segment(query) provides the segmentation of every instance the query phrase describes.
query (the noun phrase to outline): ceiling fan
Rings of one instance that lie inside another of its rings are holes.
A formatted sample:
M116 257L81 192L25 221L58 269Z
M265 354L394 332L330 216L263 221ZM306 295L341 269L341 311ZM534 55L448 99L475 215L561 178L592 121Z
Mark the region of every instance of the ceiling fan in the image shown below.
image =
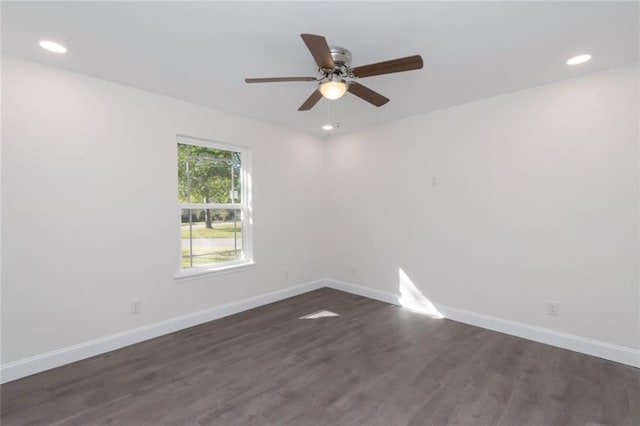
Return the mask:
M424 66L420 55L416 55L352 68L351 63L352 56L350 51L344 48L336 46L329 47L325 38L319 35L301 34L303 40L318 65L319 77L286 77L264 78L246 78L245 83L290 82L301 82L314 81L319 82L319 86L297 110L302 111L310 110L323 96L331 100L337 99L343 96L347 91L356 96L378 107L387 103L390 99L352 80L373 76L420 69Z

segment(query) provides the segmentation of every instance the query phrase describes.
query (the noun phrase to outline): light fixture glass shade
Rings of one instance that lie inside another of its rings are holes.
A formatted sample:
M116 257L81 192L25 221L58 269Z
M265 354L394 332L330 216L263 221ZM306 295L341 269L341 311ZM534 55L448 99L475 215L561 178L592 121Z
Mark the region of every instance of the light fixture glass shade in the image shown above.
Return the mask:
M341 97L346 93L347 89L347 85L344 81L336 80L332 80L321 83L319 89L323 96L328 99L333 100L339 99Z

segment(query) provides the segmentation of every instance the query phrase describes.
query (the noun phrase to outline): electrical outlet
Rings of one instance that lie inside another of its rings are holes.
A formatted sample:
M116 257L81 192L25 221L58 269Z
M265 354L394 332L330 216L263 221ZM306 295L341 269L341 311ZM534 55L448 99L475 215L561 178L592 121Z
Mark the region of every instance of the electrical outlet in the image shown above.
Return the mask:
M130 302L130 310L131 314L137 314L141 313L141 302L139 299L135 299Z
M289 279L289 270L285 270L284 274L284 278L287 279Z
M547 301L547 315L554 316L558 316L559 314L559 302L555 301Z
M356 274L356 271L354 267L352 265L349 270L350 271L350 275L353 276L357 275Z

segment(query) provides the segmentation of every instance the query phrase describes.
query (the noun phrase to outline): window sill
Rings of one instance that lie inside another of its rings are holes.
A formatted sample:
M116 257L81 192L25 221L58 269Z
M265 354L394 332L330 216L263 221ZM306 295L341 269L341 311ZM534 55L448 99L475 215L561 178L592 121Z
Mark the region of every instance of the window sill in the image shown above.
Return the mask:
M245 263L221 267L186 270L181 271L174 275L175 282L184 282L203 278L213 276L254 269L258 264L251 262L249 263Z

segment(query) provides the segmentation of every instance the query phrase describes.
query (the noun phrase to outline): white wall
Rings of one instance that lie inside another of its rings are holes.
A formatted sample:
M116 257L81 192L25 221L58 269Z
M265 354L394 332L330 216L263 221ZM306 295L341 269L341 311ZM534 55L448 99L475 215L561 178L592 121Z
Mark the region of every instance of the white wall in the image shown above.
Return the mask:
M638 67L627 67L514 93L395 122L336 138L326 143L284 128L208 109L170 98L4 56L2 66L2 364L327 276L396 294L400 269L435 303L639 349L638 226ZM251 146L253 159L256 269L176 284L178 243L176 224L176 133ZM560 301L560 317L545 315L545 300ZM142 298L143 314L129 315L129 300Z
M638 212L638 67L631 66L517 92L391 123L333 139L328 144L326 170L329 212L327 272L333 278L397 294L400 267L425 296L434 303L639 349ZM544 312L547 299L560 302L560 316L551 318ZM437 177L437 186L432 186L432 177Z
M4 56L2 66L2 248L2 363L6 363L137 327L321 278L319 227L307 225L317 221L313 207L321 203L317 196L322 180L323 142L281 127L255 121L108 82ZM254 253L258 266L252 270L176 284L173 278L178 269L176 137L178 133L234 144L248 145L252 150L254 197ZM129 314L129 301L140 297L144 311L139 315ZM289 279L284 279L284 269L290 269Z

